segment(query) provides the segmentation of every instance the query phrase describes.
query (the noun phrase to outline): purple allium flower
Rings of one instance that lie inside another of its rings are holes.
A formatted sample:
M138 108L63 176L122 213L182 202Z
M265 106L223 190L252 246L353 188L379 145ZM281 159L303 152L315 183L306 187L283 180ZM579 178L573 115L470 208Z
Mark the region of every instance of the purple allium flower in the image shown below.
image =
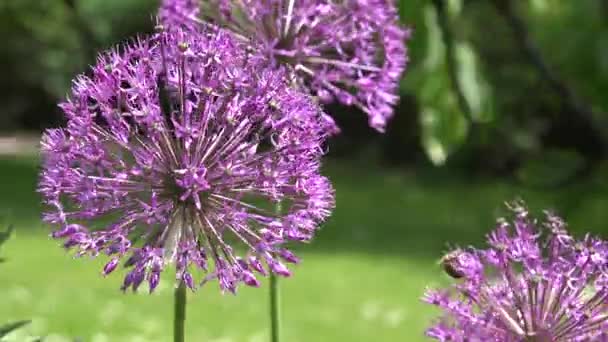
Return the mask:
M512 221L500 220L496 229L488 235L489 249L456 249L441 260L446 273L459 281L448 289L428 289L422 300L442 308L444 314L434 326L427 330L428 336L441 341L559 342L572 341L608 341L608 243L588 235L581 240L576 240L566 232L564 220L547 211L544 220L538 221L531 217L521 203L515 203L509 206L514 213Z
M177 27L182 25L191 26L199 26L197 25L186 25L189 24L193 24L193 21L186 22L184 19L189 17L196 18L200 11L200 0L183 0L165 1L163 0L158 14L160 21L164 24Z
M102 274L112 273L122 259L131 268L124 281L123 289L137 289L146 280L151 291L158 285L160 273L170 263L175 263L178 280L195 289L194 270L206 274L202 282L216 277L222 290L234 292L240 282L257 287L256 274L290 275L284 262L296 263L298 259L281 245L288 241L308 241L333 207L333 190L328 180L319 173L323 145L329 127L321 111L309 96L292 89L282 71L262 68L258 61L236 45L229 34L201 32L195 33L159 27L159 33L100 57L90 77L81 76L76 80L68 100L60 105L68 119L67 128L47 130L42 139L43 168L39 188L51 210L43 216L45 221L60 227L51 236L65 240L64 247L75 249L77 255L107 254L111 257ZM233 244L249 252L242 258L236 255ZM281 211L274 210L275 203L281 203Z
M242 40L254 42L273 65L287 64L305 85L325 103L336 101L346 105L355 105L368 114L370 126L382 132L393 113L393 106L398 99L397 93L399 80L408 60L405 42L410 36L410 31L399 26L397 10L392 0L349 0L343 1L311 0L163 0L160 11L160 17L167 22L181 22L187 25L216 25L229 29Z

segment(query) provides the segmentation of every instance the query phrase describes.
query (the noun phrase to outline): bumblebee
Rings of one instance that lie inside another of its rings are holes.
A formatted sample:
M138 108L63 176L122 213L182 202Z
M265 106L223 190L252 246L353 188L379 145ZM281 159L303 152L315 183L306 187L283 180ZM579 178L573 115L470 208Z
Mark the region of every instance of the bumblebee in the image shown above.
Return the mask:
M460 256L464 253L462 249L456 249L444 255L440 260L440 264L444 271L451 277L455 279L460 279L466 276L465 274L459 266L459 262L458 260Z

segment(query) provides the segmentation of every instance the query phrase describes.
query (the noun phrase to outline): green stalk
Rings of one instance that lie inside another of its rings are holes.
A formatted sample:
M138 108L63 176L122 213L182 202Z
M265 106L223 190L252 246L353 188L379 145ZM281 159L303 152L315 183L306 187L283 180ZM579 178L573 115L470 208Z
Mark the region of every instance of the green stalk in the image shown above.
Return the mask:
M185 340L184 336L185 336L184 332L186 315L186 286L182 280L179 285L175 290L174 316L174 342L184 342Z
M270 275L270 302L271 336L271 342L279 342L280 340L279 336L280 328L280 314L279 291L278 280L276 276L272 272Z
M269 295L270 299L270 313L271 335L271 342L280 342L280 309L279 286L277 277L274 273L270 272L270 278L269 276L270 286L270 291ZM281 202L278 202L275 207L275 213L280 216L281 208Z

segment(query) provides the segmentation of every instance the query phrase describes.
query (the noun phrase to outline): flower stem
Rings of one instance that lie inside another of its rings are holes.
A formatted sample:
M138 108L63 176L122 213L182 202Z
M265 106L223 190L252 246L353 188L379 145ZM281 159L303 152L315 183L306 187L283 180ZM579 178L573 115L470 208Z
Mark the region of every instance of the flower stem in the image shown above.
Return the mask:
M186 315L186 286L182 280L179 285L175 290L174 316L174 342L184 342L184 331Z
M280 309L279 286L277 276L272 272L270 272L270 278L269 276L270 286L270 302L271 336L271 342L280 342ZM275 214L279 215L282 209L281 202L278 202L275 207Z
M271 335L271 342L279 342L280 340L279 336L280 328L279 330L280 322L280 314L279 291L279 287L278 280L275 274L271 273L270 276L270 301Z

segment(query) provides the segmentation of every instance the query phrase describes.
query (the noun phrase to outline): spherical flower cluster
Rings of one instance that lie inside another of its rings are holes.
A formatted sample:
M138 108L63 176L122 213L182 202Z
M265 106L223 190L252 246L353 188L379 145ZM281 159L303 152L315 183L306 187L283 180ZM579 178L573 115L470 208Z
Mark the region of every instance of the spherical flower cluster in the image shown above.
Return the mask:
M368 115L370 126L382 132L393 113L393 106L398 99L397 93L399 80L408 60L405 42L410 36L410 31L399 26L397 10L392 0L352 0L340 1L318 0L198 0L200 6L193 6L193 0L164 0L161 7L160 16L172 22L181 22L186 25L215 25L226 28L243 41L255 44L264 54L272 65L288 65L300 82L325 103L336 101L346 105L355 105Z
M489 248L484 250L472 249L456 249L441 260L448 275L460 280L450 288L428 290L424 297L424 301L442 308L444 314L434 326L427 330L427 336L442 341L553 342L580 341L608 341L608 243L588 235L578 241L566 232L564 221L548 211L542 223L533 219L522 205L517 203L509 206L515 213L512 221L499 220L498 226L488 237Z
M102 273L109 274L124 260L129 270L122 288L135 290L146 280L151 291L158 286L161 271L170 264L175 264L177 279L192 289L210 279L217 279L222 290L235 291L239 283L257 287L256 274L290 275L284 262L297 262L298 258L282 246L289 241L308 241L333 207L333 190L328 180L319 173L319 162L330 127L322 112L310 97L291 88L283 71L262 68L259 59L238 47L231 36L218 32L193 32L160 27L158 33L100 57L90 75L77 78L68 101L60 105L68 119L67 128L46 131L42 141L43 168L39 188L50 211L44 214L45 221L59 227L51 236L65 240L64 246L75 250L77 255L107 254L110 258ZM248 253L239 257L235 251L236 245ZM204 275L201 283L193 280L197 273Z
M199 26L197 25L192 25L193 21L188 21L190 25L187 24L184 19L187 15L197 19L200 9L200 0L180 0L178 1L162 1L158 14L158 18L164 25L175 27L184 26Z

